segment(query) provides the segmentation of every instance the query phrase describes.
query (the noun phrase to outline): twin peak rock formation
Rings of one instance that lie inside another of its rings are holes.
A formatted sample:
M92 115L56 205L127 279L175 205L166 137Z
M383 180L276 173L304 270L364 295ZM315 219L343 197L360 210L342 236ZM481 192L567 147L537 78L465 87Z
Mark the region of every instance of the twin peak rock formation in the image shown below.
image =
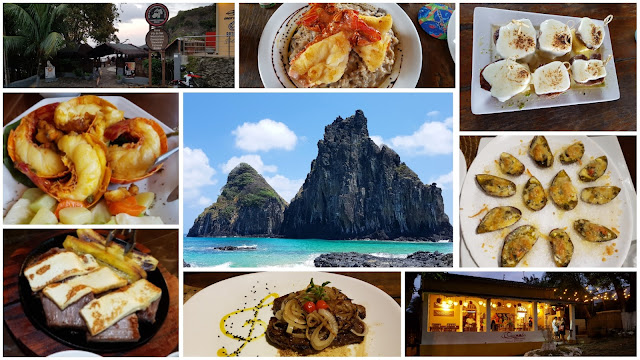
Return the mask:
M273 189L250 165L242 163L232 170L216 202L204 210L197 218L188 233L190 237L242 236L333 239L428 240L452 239L452 227L444 210L441 189L434 184L424 185L415 173L400 159L399 155L387 146L378 147L369 137L366 118L360 109L354 115L343 120L340 116L331 124L325 127L324 138L318 142L318 156L311 164L311 169L302 187L289 205Z

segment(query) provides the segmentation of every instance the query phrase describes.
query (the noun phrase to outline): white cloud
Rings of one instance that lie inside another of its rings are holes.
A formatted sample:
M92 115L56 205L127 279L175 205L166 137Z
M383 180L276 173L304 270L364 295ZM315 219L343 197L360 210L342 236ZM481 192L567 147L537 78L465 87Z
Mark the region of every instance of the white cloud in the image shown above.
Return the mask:
M267 172L269 173L273 173L277 172L277 166L273 165L266 165L262 160L260 155L251 154L238 157L234 156L225 163L220 165L224 173L228 173L239 164L244 162L252 166L258 173L262 174Z
M438 111L431 111L427 113L427 116L431 117L439 115L441 113Z
M304 179L289 179L282 175L277 174L271 177L265 177L265 179L284 200L290 202L297 193L304 182Z
M212 178L216 173L215 169L210 166L208 156L200 149L192 149L186 146L183 150L183 179L185 180L183 186L185 200L189 200L189 203L194 204L193 200L197 200L198 204L206 206L210 205L212 201L204 196L201 195L201 188L207 186L216 184L217 180ZM205 200L209 202L205 204L200 204Z
M382 137L377 135L372 135L374 136L370 136L371 140L373 140L375 144L381 147L384 143L384 141Z
M431 183L435 182L437 184L441 187L445 187L453 182L453 171L450 172L446 174L442 175L441 175L431 182Z
M198 205L202 206L203 207L207 207L213 203L213 200L205 196L200 196L200 197L197 201Z
M288 128L286 124L269 119L263 119L256 123L250 123L246 122L231 132L236 137L235 142L236 147L246 151L254 152L257 151L267 151L275 149L293 150L298 140L298 138L294 132Z
M453 126L453 117L449 117L445 119L445 125L450 128L454 127Z
M448 124L448 119L443 122L426 122L416 131L410 135L404 135L393 137L389 142L392 148L397 151L403 151L410 155L440 155L452 153L453 143L453 134L451 128Z

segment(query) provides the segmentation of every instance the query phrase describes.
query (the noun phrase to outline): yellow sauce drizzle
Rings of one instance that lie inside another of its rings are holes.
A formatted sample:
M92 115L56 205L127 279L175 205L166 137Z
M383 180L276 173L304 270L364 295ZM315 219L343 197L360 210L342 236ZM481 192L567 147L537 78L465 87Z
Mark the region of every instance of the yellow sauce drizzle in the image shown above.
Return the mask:
M480 210L480 211L475 214L471 216L467 216L470 218L473 218L481 214L486 211L488 211L488 206L489 205L485 204L484 205Z
M264 321L258 319L259 311L264 308L272 305L274 300L280 296L275 293L271 293L263 298L255 307L246 308L237 310L226 315L220 320L220 330L225 336L238 341L241 342L240 347L231 353L228 353L227 349L223 347L217 350L217 356L233 357L238 356L242 350L249 342L265 336L267 325ZM253 311L253 318L245 322L242 326L250 326L247 338L234 334L226 329L226 321L232 316L247 311ZM257 325L260 326L265 330L258 336L252 336ZM271 297L271 301L267 302Z

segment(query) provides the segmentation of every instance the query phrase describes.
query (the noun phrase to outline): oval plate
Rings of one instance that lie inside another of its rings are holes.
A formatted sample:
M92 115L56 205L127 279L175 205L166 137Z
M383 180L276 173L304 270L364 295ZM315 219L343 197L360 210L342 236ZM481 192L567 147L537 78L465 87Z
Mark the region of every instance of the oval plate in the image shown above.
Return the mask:
M260 39L258 51L258 67L263 84L267 88L295 88L296 86L287 75L283 60L288 58L288 47L290 38L297 27L296 22L308 8L309 4L299 4L287 3L281 5L274 13L266 24ZM385 3L372 5L384 10L393 17L393 29L400 42L399 56L401 61L396 61L391 75L381 84L381 88L393 87L400 88L414 88L419 80L422 64L422 48L417 31L413 23L406 13L397 4Z
M68 233L46 240L29 253L22 265L18 285L22 307L26 315L34 326L58 341L73 348L99 353L128 351L146 343L153 337L160 328L168 313L169 305L169 295L168 288L161 271L157 269L147 273L147 280L162 290L160 301L156 315L156 320L154 324L139 321L140 340L132 343L122 342L92 343L86 341L86 331L50 328L47 324L40 297L32 292L27 280L22 274L27 264L40 255L53 248L61 248ZM121 240L113 239L118 242Z
M555 268L550 245L545 238L553 228L565 228L574 245L574 253L569 267L620 267L625 260L631 244L636 235L633 231L635 193L629 177L624 177L615 164L615 158L608 154L593 140L584 136L546 136L555 159L552 167L543 169L537 166L528 155L528 147L532 136L499 136L492 140L480 151L470 167L461 190L460 203L460 220L462 237L477 265L481 267L498 267L505 236L516 227L527 224L535 226L541 234L533 248L520 262L517 266L542 267ZM622 190L614 200L604 205L593 205L580 201L574 210L568 211L559 210L550 199L542 210L534 212L525 207L521 196L523 188L529 178L527 170L538 179L547 191L554 176L564 168L578 192L587 187L609 184L619 186ZM483 234L475 234L476 228L483 214L473 217L486 204L490 209L496 206L515 206L523 212L520 222L502 230ZM620 233L616 240L600 243L591 243L584 240L573 230L573 221L583 218L606 226L618 229ZM517 184L516 194L508 198L493 198L484 194L475 181L475 174L486 173L507 178ZM596 157L607 154L610 159L608 168L604 176L592 183L586 183L579 181L577 174L590 158ZM525 173L517 177L502 175L496 163L499 156L502 151L510 153L519 159L526 167ZM582 166L578 163L564 165L557 159L563 148L578 140L585 144L585 153L582 159Z
M184 356L216 356L218 350L224 346L230 353L240 347L242 343L224 336L220 329L220 321L224 316L241 308L256 306L260 300L271 293L276 293L280 296L306 288L311 278L318 284L331 280L331 285L341 290L356 303L365 306L367 315L365 321L369 328L369 332L363 342L367 356L400 356L402 343L400 335L401 308L388 294L368 283L349 277L330 273L286 272L265 272L238 276L213 284L195 294L184 306ZM278 356L278 349L268 343L265 335L248 343L241 351L240 356L264 356L269 357ZM259 310L258 318L267 324L272 314L272 305ZM238 334L247 333L248 327L239 327ZM234 324L242 324L242 315L238 314L238 319ZM256 331L263 331L261 327L256 327Z

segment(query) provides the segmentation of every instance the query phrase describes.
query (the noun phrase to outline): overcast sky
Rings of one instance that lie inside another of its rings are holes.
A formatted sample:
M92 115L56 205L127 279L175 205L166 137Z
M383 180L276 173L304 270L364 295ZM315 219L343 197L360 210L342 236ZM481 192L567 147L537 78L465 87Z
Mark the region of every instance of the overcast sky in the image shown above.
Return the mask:
M116 3L120 14L119 22L116 22L115 26L118 30L117 35L121 42L125 43L129 43L140 46L145 44L145 38L149 26L144 18L145 9L153 3ZM179 11L187 10L210 5L212 3L171 3L163 2L169 10L170 19L177 15ZM89 44L95 46L96 44L90 41Z

